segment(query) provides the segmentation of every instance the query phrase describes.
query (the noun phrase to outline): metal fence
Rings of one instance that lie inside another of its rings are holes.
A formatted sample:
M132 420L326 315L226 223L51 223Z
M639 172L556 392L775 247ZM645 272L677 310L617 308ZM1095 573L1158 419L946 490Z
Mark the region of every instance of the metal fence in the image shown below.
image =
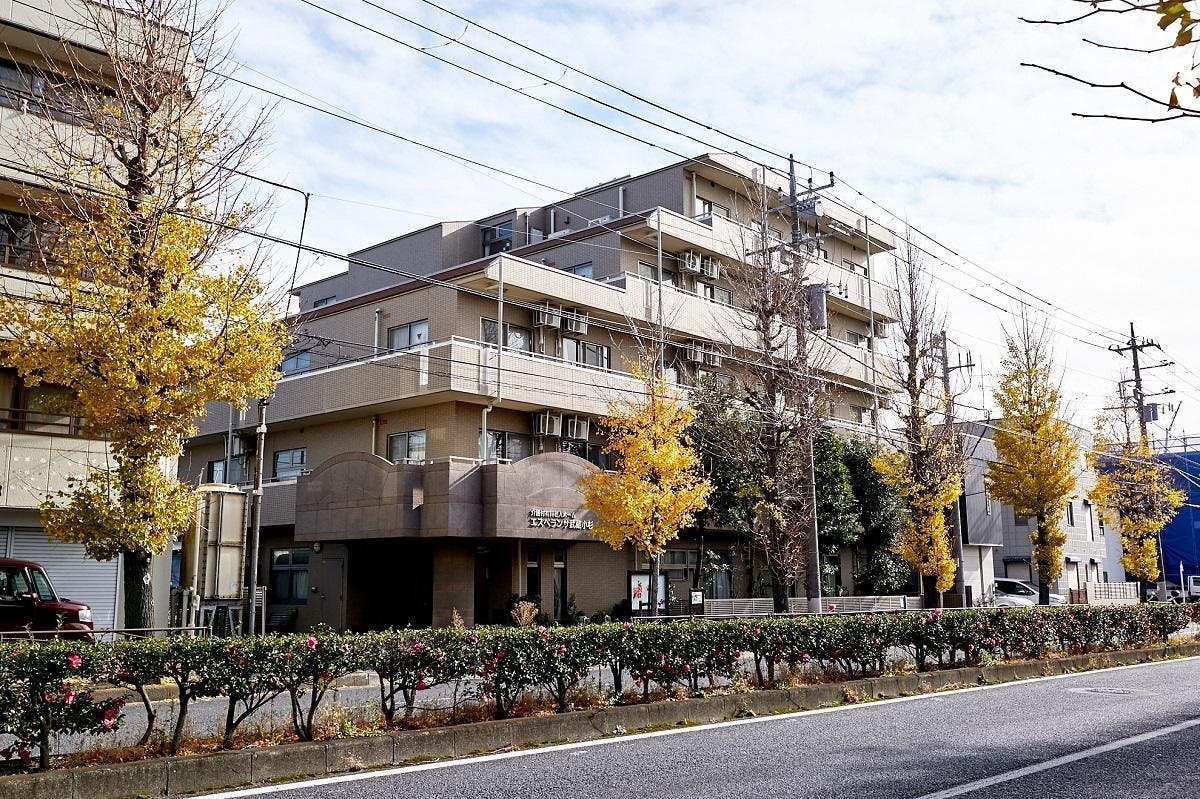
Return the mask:
M211 635L212 631L210 627L191 627L131 628L122 628L87 630L58 629L40 630L25 629L17 631L0 632L0 641L14 641L24 639L40 640L89 638L96 641L107 641L154 638L175 635L187 635L199 637Z

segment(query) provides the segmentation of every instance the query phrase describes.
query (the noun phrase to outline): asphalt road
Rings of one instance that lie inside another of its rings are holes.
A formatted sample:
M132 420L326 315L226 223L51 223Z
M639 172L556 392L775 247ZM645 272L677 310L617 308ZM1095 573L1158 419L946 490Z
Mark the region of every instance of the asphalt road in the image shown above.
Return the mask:
M802 715L688 729L392 771L291 788L276 786L213 796L269 796L275 799L367 799L493 797L599 798L604 797L754 797L890 799L998 799L1082 799L1200 796L1200 660L1185 660L862 705Z

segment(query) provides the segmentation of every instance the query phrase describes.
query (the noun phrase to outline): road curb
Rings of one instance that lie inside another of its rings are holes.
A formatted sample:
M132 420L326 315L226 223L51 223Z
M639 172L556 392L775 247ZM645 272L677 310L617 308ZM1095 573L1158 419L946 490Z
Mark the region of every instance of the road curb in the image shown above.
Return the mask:
M310 743L295 743L229 752L0 777L0 799L135 799L176 796L397 765L463 757L513 748L593 740L605 736L812 709L837 704L908 696L956 687L1017 681L1200 654L1200 643L1079 655L1036 661L991 665L756 691L738 694L614 707L547 716L480 722L426 730L400 731L369 737Z

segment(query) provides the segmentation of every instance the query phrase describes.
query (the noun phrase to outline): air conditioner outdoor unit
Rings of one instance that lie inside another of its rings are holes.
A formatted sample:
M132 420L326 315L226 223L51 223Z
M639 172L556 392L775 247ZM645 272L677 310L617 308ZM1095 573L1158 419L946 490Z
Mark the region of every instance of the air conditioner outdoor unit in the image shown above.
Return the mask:
M890 325L884 322L876 321L874 324L874 328L873 333L875 338L882 339L890 338Z
M694 363L704 363L705 347L701 342L691 341L686 345L685 355L687 360Z
M562 315L560 307L548 302L539 303L539 308L532 312L533 322L534 326L541 327L553 327L557 328L561 325Z
M702 272L702 258L696 253L690 251L686 251L679 256L679 262L681 271L699 274Z
M701 274L710 279L718 279L720 275L720 262L713 258L704 258L701 263Z
M565 426L565 432L563 437L567 439L586 441L589 437L590 427L590 419L582 416L569 416L564 418Z
M562 430L562 414L548 409L540 411L534 413L532 417L532 425L534 435L541 436L561 436Z
M588 312L576 308L572 308L564 310L563 317L563 328L566 332L578 334L586 334L588 331Z
M711 349L707 349L703 351L703 362L708 366L719 367L722 363L722 357L720 353Z

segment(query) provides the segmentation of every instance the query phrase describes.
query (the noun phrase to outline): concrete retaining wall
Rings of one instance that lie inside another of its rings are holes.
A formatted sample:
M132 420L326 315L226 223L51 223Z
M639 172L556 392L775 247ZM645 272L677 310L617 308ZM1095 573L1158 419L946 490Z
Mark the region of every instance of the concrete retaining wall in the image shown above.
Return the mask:
M1200 643L1083 655L1038 661L965 668L684 700L606 708L593 711L475 723L426 730L393 732L371 737L285 745L188 757L168 758L0 778L0 799L126 799L175 796L359 770L469 756L513 748L597 739L608 735L812 709L853 701L898 697L966 686L1018 680L1200 654Z

